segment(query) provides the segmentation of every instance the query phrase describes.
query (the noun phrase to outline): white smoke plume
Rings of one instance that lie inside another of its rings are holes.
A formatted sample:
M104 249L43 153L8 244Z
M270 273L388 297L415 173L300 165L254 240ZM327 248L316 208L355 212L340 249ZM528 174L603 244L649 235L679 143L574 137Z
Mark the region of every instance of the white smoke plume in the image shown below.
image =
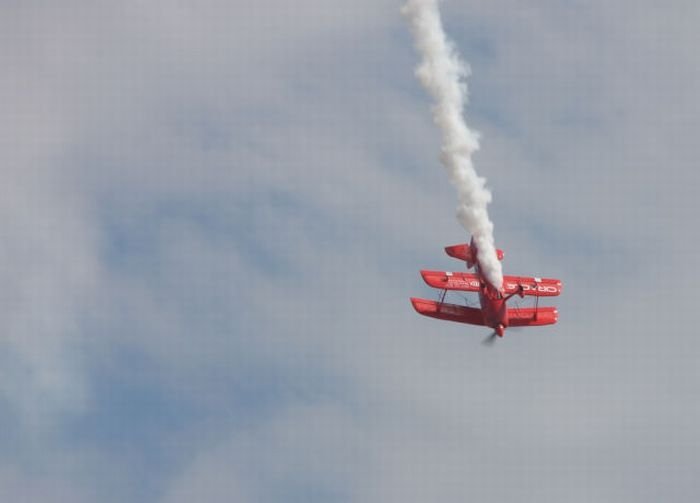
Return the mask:
M478 254L483 273L491 284L500 288L503 282L502 268L496 254L493 233L493 225L487 213L487 206L491 201L491 194L485 186L486 179L478 176L473 166L472 155L479 148L478 133L468 128L462 114L467 100L467 89L465 80L469 72L468 68L460 59L453 45L447 38L443 29L437 0L409 0L401 10L410 22L416 48L423 60L416 69L416 76L435 101L433 108L433 119L442 132L441 162L447 170L452 183L457 189L459 201L457 216L464 228L471 233L478 248Z

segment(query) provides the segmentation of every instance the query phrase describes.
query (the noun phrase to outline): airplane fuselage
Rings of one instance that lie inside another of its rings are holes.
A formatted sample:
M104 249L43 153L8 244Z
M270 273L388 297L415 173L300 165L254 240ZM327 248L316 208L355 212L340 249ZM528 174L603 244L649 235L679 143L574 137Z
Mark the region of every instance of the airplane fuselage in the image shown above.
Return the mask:
M508 313L506 299L502 293L487 282L479 270L477 265L476 271L482 278L482 286L479 292L479 297L481 309L484 319L485 324L495 330L496 334L503 337L505 329L508 325Z

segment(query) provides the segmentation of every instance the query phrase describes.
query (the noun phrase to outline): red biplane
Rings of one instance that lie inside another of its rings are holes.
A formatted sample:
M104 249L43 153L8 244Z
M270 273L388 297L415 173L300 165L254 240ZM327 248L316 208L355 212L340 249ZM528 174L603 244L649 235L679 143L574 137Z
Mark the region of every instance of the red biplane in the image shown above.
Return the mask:
M486 341L493 341L495 336L503 337L506 327L540 326L557 323L558 313L556 307L539 307L539 297L559 296L563 284L557 279L515 276L504 276L502 288L498 288L488 282L481 270L474 240L469 244L463 244L445 247L446 254L466 262L467 269L474 268L475 274L469 273L421 270L421 274L424 280L429 286L442 290L439 301L434 301L417 298L410 298L415 310L422 315L440 319L494 328L494 332ZM447 291L479 292L480 308L444 303ZM516 295L521 297L530 296L535 297L535 305L531 307L508 307L506 302ZM502 260L504 255L502 250L497 250L498 259Z

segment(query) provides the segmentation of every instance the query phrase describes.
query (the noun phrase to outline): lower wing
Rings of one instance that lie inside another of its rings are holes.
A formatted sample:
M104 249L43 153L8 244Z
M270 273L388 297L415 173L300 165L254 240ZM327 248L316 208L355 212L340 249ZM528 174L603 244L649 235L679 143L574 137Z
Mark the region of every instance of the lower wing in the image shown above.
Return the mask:
M508 316L508 325L512 327L533 326L547 325L556 323L558 319L558 312L556 307L543 307L533 308L530 307L526 308L509 308L507 312Z
M473 308L452 304L435 302L435 301L417 298L410 298L414 308L419 314L439 319L476 325L485 326L483 316L480 309Z

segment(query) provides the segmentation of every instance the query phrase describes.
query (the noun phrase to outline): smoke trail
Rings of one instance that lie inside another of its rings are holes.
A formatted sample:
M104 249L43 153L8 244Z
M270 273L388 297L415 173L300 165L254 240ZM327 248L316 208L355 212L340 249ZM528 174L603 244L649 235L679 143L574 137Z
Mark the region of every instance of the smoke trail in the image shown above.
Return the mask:
M423 60L416 70L416 76L435 101L433 108L434 121L442 131L443 141L440 159L447 170L452 183L457 189L459 201L457 212L458 220L473 236L478 248L479 260L484 274L490 283L500 288L503 281L501 265L497 258L494 244L493 225L488 216L487 207L491 200L491 194L485 186L485 179L478 176L473 166L471 155L479 148L478 133L467 128L462 112L467 100L467 89L465 81L469 69L460 59L453 46L444 33L438 7L438 0L409 0L401 11L410 21L416 48Z

